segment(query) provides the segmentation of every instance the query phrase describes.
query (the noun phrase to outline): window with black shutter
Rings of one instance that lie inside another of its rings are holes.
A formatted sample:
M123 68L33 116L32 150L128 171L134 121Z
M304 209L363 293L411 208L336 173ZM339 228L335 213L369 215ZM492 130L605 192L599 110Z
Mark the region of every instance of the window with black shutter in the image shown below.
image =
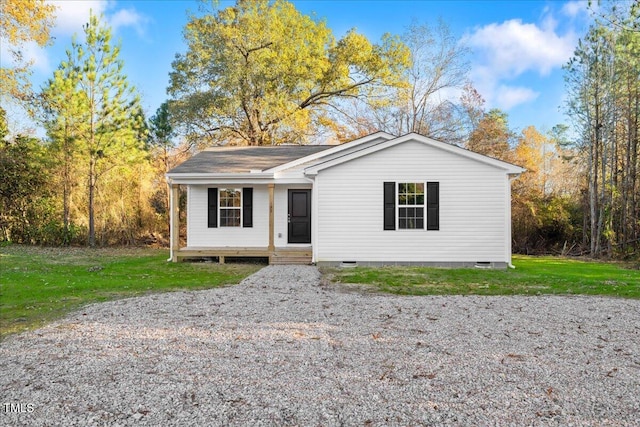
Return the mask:
M396 215L397 217L397 228L401 230L426 230L439 230L439 182L427 182L425 187L425 182L406 182L402 183L388 182L384 182L384 230L396 230Z

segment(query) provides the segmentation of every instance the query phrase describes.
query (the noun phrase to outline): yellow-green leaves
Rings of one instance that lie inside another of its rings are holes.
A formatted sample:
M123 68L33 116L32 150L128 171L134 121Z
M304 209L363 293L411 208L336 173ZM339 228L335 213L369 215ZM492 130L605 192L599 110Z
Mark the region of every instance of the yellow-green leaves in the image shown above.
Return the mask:
M320 117L341 98L370 96L377 86L398 83L398 72L407 62L407 56L399 42L391 38L385 39L381 45L372 44L363 35L351 30L342 40L336 41L325 23L299 13L291 3L283 0L242 0L231 6L201 17L193 17L183 32L189 49L174 60L169 92L173 98L173 113L185 132L206 142L230 142L253 145L302 142L320 121Z
M31 63L25 60L21 50L24 44L31 41L42 47L48 44L50 40L49 30L53 26L54 20L55 6L42 0L1 0L0 5L0 41L10 52L14 65L0 68L0 96L11 96L16 99L24 99L31 88L27 79L29 75Z

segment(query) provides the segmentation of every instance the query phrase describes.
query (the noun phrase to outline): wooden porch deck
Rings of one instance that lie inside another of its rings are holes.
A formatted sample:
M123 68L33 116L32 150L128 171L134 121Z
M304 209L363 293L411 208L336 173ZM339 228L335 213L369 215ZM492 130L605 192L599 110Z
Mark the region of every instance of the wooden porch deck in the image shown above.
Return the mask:
M270 251L268 247L184 247L174 252L173 259L176 263L188 258L196 258L213 257L218 258L220 263L224 263L226 257L236 257L240 258L245 257L252 257L269 258L269 264L277 265L292 264L311 264L312 260L312 249L309 245L308 247L292 248L276 248Z

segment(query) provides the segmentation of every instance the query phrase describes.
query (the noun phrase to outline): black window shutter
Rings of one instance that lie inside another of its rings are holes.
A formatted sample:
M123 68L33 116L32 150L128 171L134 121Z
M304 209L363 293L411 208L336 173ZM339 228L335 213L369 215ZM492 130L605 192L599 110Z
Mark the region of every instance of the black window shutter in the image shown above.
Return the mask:
M252 218L253 193L253 188L243 188L242 195L243 222L242 227L253 227Z
M395 230L395 213L396 209L395 202L395 182L384 182L384 230Z
M208 188L208 228L217 228L217 222L218 200L218 188Z
M427 182L427 230L439 230L439 182Z

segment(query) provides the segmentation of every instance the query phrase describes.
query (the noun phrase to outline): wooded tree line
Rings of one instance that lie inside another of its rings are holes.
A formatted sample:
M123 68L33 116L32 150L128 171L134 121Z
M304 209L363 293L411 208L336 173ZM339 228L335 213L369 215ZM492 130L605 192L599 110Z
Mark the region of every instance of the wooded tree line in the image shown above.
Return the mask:
M629 4L619 3L601 15L580 41L573 57L565 67L568 93L567 109L578 134L572 145L579 152L584 179L581 204L585 212L583 245L589 247L589 253L594 256L614 254L632 254L638 252L640 233L640 165L638 155L640 140L639 132L640 114L640 3L636 1Z
M377 44L353 30L337 41L325 23L299 13L292 4L282 0L238 0L235 5L192 16L184 30L187 51L176 56L170 76L169 99L148 119L142 110L138 93L126 77L118 49L102 17L92 15L81 38L75 38L51 79L36 91L27 87L28 67L24 64L2 71L3 102L22 102L46 131L46 139L13 134L0 116L0 240L41 244L132 244L142 241L161 240L168 235L168 195L164 175L171 167L204 147L213 144L254 145L289 143L341 143L381 129L395 135L416 132L523 166L528 171L513 183L513 247L516 252L582 254L597 256L637 256L640 245L640 180L638 176L640 48L637 4L610 9L588 29L566 69L568 100L566 108L572 127L561 124L546 132L530 127L518 132L510 128L506 112L485 108L483 99L469 81L468 49L455 38L443 21L433 25L414 23L401 35L384 35ZM31 39L47 43L52 11L43 8L42 0L29 0L2 29L27 36L12 41L18 58L21 44ZM26 12L24 8L34 7L39 14Z

